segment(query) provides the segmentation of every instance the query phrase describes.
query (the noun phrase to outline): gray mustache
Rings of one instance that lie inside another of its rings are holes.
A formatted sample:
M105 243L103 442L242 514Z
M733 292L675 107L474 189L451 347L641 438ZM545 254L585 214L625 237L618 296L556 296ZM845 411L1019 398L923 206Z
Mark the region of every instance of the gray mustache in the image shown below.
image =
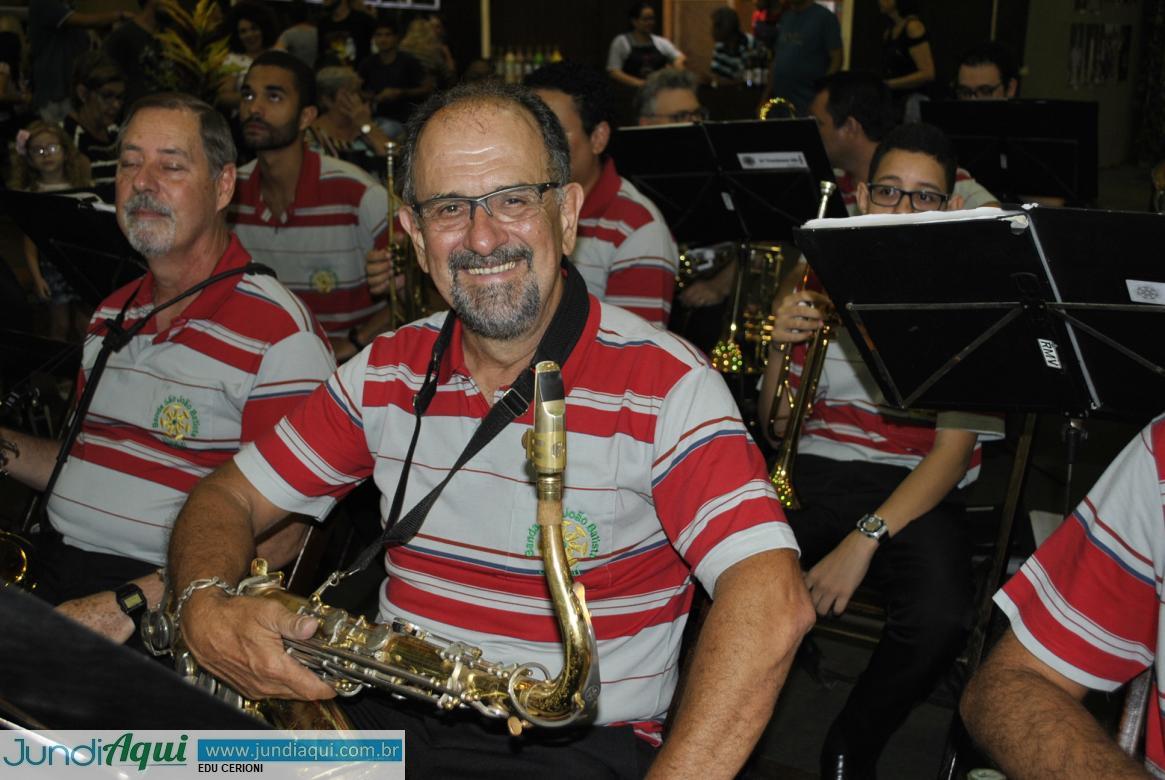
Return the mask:
M172 210L167 206L154 198L148 193L142 192L131 197L125 204L125 210L127 214L132 215L141 210L147 210L155 212L167 217L172 217Z
M529 248L517 246L502 246L487 256L483 256L468 250L460 249L449 254L448 264L451 271L467 270L491 266L512 261L524 261L528 267L532 266L533 251Z

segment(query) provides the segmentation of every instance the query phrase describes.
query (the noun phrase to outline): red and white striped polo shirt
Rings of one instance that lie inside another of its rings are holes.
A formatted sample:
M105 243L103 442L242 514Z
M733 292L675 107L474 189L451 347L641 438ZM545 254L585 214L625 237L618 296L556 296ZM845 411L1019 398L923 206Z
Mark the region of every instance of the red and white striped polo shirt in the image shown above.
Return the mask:
M239 169L235 195L229 214L236 235L255 260L274 268L281 282L303 299L331 337L344 337L351 327L362 324L387 304L372 299L367 282L365 256L370 249L387 246L387 191L355 165L305 149L294 201L281 218L276 218L261 198L261 173L255 160Z
M567 394L568 461L564 494L565 534L596 630L603 687L599 705L598 723L634 723L645 738L657 741L676 682L679 645L693 594L693 574L712 593L719 575L738 561L764 550L796 547L759 455L722 379L689 344L618 308L601 304L592 297L585 330L562 372ZM483 649L485 658L502 662L539 662L555 675L562 665L558 634L539 559L535 493L520 437L533 422L531 410L504 430L454 476L414 540L386 552L388 577L381 601L381 619L398 616ZM291 511L320 514L361 479L372 475L383 495L382 511L394 493L413 425L412 400L421 385L442 313L378 338L370 347L347 363L299 409L235 458L247 478L275 504ZM440 374L439 388L424 420L404 502L405 512L442 480L490 408L465 367L458 324Z
M1113 691L1150 666L1154 667L1154 683L1145 735L1146 766L1156 777L1165 777L1165 701L1160 694L1165 677L1165 656L1159 651L1165 638L1165 608L1161 599L1165 568L1165 416L1158 417L1129 443L1077 508L995 596L995 602L1006 615L1017 638L1036 657L1070 679L1093 690Z
M958 485L962 488L976 479L980 470L982 442L1003 438L1003 420L994 415L897 409L888 405L847 330L838 327L828 349L812 412L804 425L797 453L819 456L839 461L858 461L898 466L913 470L934 446L936 428L954 428L978 433L978 437L967 472ZM790 384L799 388L801 369L806 351L804 344L795 349Z
M280 419L315 388L335 367L325 336L302 302L269 275L231 276L203 290L163 333L150 322L130 343L111 356L79 435L48 505L49 518L68 543L86 550L123 556L158 564L164 563L171 524L195 483ZM105 319L114 319L133 295L124 324L128 328L153 308L153 276L149 274L111 294L94 313L84 348L82 383L93 365L106 330ZM233 237L214 273L244 267L251 259Z
M607 160L598 181L584 202L580 216L577 244L571 258L586 282L589 292L604 302L632 311L660 328L666 327L673 299L678 258L678 249L662 216L655 205L630 183L619 176L611 160Z

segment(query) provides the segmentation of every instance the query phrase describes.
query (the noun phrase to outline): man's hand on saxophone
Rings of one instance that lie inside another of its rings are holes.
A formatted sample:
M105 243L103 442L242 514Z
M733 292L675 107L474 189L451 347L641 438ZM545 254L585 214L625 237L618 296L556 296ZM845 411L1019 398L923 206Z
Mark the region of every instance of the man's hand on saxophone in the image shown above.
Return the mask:
M197 485L176 520L169 551L170 573L175 595L175 615L181 637L201 668L225 681L250 698L326 699L335 696L333 689L284 652L283 638L307 638L315 631L316 619L304 618L267 599L226 595L224 586L234 586L245 573L256 553L254 539L289 514L265 499L230 460L225 465Z
M249 698L257 700L269 698L308 700L330 699L336 695L334 689L284 651L283 639L307 639L313 635L318 619L297 615L276 602L258 597L228 596L218 588L210 587L192 593L181 613L182 633L188 647L202 667Z

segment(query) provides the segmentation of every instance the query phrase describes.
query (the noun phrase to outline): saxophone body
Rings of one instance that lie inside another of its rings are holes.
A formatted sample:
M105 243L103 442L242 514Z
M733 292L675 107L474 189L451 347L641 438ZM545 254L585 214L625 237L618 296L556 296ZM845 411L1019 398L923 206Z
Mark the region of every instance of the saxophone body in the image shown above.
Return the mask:
M537 476L541 552L548 586L563 641L563 668L556 678L539 664L504 664L486 660L479 648L437 635L405 620L374 624L323 602L321 595L327 584L307 598L286 591L281 572L270 573L262 558L252 562L251 576L239 582L235 595L273 599L292 612L319 619L315 635L305 640L284 639L286 652L331 685L342 698L368 688L430 702L440 710L471 708L486 717L504 719L515 737L528 726L559 727L590 722L595 715L600 688L595 635L581 585L572 581L562 536L562 478L566 456L563 388L558 366L546 360L535 368L535 429L526 432L523 441ZM251 701L197 667L171 621L147 620L142 629L148 648L172 646L179 672L190 682L283 729L347 729L347 719L334 702Z

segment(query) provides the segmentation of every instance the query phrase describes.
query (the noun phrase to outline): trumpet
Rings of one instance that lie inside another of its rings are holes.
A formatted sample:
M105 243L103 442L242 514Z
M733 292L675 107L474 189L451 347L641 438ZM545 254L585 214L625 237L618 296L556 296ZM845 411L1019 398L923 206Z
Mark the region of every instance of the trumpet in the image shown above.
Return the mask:
M833 332L833 321L828 317L808 342L799 386L794 397L789 380L792 366L793 344L787 343L781 346L781 360L770 406L767 429L770 436L780 440L777 456L770 478L779 499L783 506L789 509L801 509L793 484L793 466L804 422L812 412L813 404ZM821 181L820 186L820 198L817 215L818 220L825 215L829 199L838 188L833 181ZM783 429L778 431L780 403L788 403L788 416ZM806 289L812 277L812 271L807 267L798 287L799 291Z

